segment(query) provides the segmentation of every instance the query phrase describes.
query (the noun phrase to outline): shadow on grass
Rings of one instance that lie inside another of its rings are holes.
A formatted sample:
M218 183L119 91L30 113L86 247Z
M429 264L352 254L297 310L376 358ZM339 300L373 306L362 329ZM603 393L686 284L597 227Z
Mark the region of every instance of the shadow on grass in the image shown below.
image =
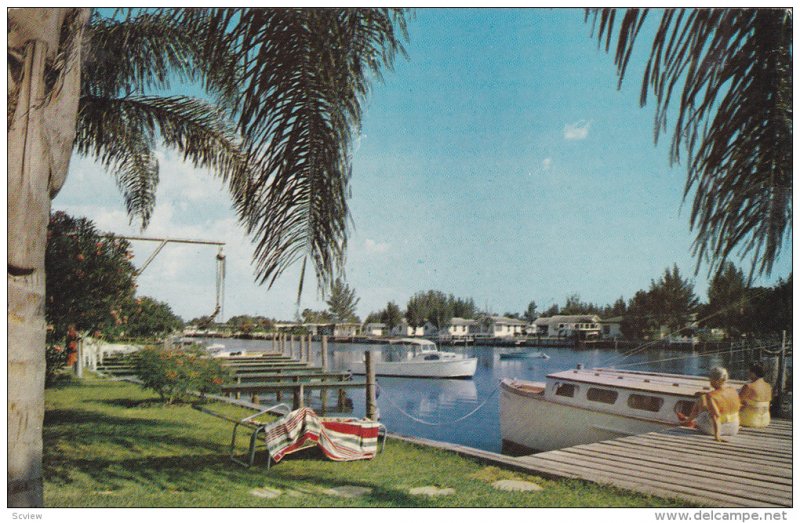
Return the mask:
M120 399L93 400L97 403L106 404L112 406L124 408L144 408L160 406L164 404L164 402L158 398L136 399L124 398Z

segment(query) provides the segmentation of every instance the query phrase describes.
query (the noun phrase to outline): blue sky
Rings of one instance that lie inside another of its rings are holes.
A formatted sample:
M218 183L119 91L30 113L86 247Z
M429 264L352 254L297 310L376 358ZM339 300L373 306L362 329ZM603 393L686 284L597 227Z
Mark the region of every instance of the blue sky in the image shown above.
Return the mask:
M642 66L630 68L622 89L618 91L613 57L598 49L580 9L418 9L409 26L408 60L398 59L393 72L385 72L383 83L375 83L366 105L362 132L354 150L351 209L354 226L350 236L345 276L360 298L358 312L362 317L393 300L402 307L413 293L431 288L472 299L496 312L521 311L534 299L542 310L576 292L582 300L605 304L645 288L673 263L694 280L697 294L706 299L706 270L694 276L694 260L690 257L689 204L681 205L685 166L669 166L667 151L669 134L653 145L653 106L638 107ZM222 185L208 173L183 163L173 151L160 151L161 179L156 210L147 235L227 241L228 263L224 317L253 313L290 320L295 312L299 267L286 273L272 289L255 285L250 259L253 250L237 223ZM187 320L214 309L214 248L168 245L139 279L140 293L166 301ZM91 160L74 156L66 185L52 207L94 219L100 228L120 234L140 234L129 222L113 178ZM772 276L756 283L771 283L791 272L791 245L787 245ZM312 285L307 285L300 308L326 308ZM135 264L142 264L155 245L135 244ZM647 41L643 37L639 46L641 66Z

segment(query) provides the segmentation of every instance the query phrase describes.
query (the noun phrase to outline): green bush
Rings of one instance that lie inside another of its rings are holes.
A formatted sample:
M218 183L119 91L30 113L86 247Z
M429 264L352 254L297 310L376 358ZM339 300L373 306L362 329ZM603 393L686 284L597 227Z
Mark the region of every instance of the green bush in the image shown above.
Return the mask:
M207 393L219 391L227 376L226 371L218 361L210 357L198 346L193 346L185 348L166 349L152 346L145 348L137 353L136 360L136 370L143 387L154 391L159 394L162 400L169 404L186 399L190 391L197 391Z

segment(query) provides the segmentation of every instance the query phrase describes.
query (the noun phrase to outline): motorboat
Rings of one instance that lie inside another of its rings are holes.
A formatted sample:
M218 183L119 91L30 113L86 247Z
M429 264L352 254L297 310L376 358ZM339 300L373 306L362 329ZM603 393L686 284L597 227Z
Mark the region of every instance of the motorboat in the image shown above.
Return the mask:
M542 352L515 351L515 352L502 353L499 355L500 359L548 359L551 357L546 354Z
M242 350L227 350L224 344L215 343L206 346L206 351L214 358L227 358L237 356L241 356L246 355L246 352Z
M423 339L406 338L391 341L388 350L381 350L384 360L374 362L376 375L383 376L413 377L420 378L472 378L477 368L477 358L468 358L452 352L440 351L434 342ZM351 370L353 374L366 374L365 361L351 362Z
M689 415L698 395L712 390L707 377L609 369L584 369L580 368L548 374L544 383L505 378L500 382L500 429L504 451L513 454L528 454L661 430L678 425L678 414ZM737 388L746 383L729 379L728 384Z

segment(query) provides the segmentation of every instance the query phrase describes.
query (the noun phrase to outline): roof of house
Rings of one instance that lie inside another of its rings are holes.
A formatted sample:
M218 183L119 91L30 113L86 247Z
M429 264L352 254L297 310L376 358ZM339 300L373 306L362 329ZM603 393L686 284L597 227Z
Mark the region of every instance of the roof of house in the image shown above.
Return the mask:
M386 324L384 323L366 323L364 327L369 329L370 328L386 328Z
M599 322L599 317L595 315L555 315L550 317L540 317L535 320L534 324L539 325L548 325L554 323L582 323Z
M450 321L450 325L475 325L479 322L473 319L466 319L458 317L453 317Z
M525 325L529 324L526 321L514 318L511 318L503 316L492 316L488 319L497 324L520 325Z

